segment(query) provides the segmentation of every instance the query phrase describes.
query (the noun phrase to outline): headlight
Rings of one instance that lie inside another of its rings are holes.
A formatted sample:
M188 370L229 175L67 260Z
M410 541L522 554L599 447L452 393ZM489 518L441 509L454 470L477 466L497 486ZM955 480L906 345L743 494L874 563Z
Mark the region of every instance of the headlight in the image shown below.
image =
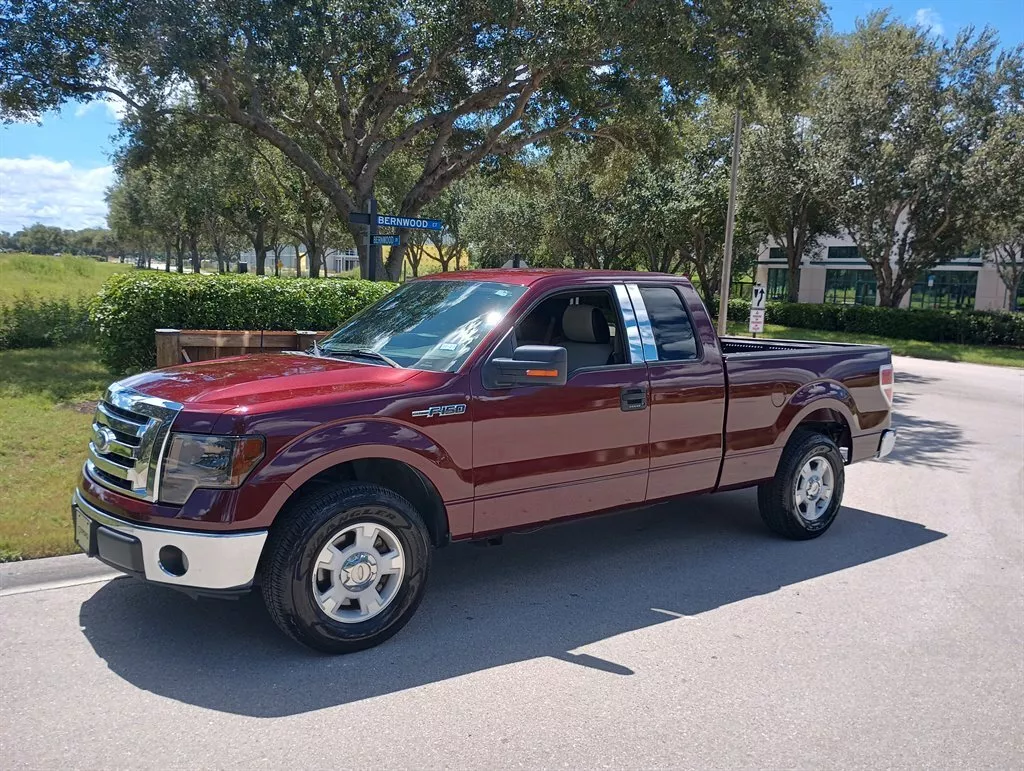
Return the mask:
M181 505L186 501L195 488L234 488L240 486L252 469L257 465L264 455L264 440L262 436L242 436L236 437L181 433L172 433L163 471L159 497L161 501Z

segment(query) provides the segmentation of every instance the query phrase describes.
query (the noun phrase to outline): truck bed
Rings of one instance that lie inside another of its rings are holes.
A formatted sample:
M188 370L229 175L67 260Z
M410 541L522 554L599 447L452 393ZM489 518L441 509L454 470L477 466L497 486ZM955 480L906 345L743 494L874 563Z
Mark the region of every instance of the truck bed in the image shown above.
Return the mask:
M745 337L726 336L720 338L723 354L728 359L741 359L798 355L802 353L817 353L838 352L851 349L868 350L884 349L884 346L820 341L808 341L773 339L757 339Z

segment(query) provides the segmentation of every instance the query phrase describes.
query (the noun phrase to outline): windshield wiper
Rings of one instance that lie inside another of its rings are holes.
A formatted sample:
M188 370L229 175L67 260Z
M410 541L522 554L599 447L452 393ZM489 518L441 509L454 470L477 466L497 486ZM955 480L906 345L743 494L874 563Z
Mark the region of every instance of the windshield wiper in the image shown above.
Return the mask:
M401 368L401 365L391 358L379 352L367 349L353 348L347 348L339 349L320 347L319 350L321 354L345 356L370 359L382 362L394 368Z

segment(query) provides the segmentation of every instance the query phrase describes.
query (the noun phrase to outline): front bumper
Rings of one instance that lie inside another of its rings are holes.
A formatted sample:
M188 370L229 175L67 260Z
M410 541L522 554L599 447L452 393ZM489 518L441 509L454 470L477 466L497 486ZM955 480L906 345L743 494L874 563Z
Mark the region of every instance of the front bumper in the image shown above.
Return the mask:
M114 567L147 580L201 593L206 590L212 593L244 590L252 584L268 532L264 530L239 533L225 533L191 532L146 526L120 519L87 502L76 489L72 502L72 515L78 544L89 556L96 557Z
M887 429L882 432L879 442L878 449L875 456L877 460L889 455L893 451L897 435L896 429Z

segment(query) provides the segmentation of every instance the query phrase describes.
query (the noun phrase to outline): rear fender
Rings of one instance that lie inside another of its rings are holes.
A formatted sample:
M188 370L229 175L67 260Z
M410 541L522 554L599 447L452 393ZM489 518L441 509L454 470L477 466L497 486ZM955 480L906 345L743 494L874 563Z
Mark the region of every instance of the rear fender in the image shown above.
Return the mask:
M780 450L785 447L792 435L813 413L825 409L833 410L842 417L852 435L858 434L860 425L853 398L848 389L838 382L832 381L819 381L802 386L792 395L779 417L780 429L776 445Z

